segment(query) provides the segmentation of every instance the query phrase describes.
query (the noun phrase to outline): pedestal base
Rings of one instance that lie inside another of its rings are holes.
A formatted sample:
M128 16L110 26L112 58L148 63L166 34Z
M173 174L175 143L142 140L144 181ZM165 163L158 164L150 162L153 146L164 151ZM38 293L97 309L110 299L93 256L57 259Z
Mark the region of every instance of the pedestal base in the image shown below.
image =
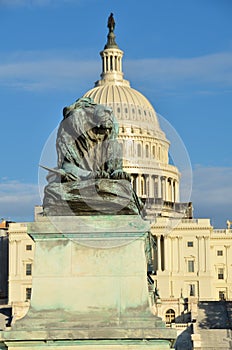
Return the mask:
M2 338L9 349L20 347L20 349L42 349L47 347L51 350L75 349L103 349L107 350L120 349L148 349L170 349L170 345L176 337L176 332L172 329L167 329L161 319L153 315L149 309L147 278L146 270L145 241L148 229L148 223L144 222L139 216L98 216L96 217L56 217L56 224L49 222L40 222L32 223L28 229L36 244L33 278L31 306L28 313L25 317L14 324L11 331L2 333Z
M110 341L106 340L78 341L73 340L63 341L55 341L42 341L30 342L32 341L24 342L13 342L9 343L6 349L10 350L14 349L25 350L46 350L44 349L53 350L128 350L169 350L170 346L167 341L159 340L114 340ZM0 345L0 349L3 349Z

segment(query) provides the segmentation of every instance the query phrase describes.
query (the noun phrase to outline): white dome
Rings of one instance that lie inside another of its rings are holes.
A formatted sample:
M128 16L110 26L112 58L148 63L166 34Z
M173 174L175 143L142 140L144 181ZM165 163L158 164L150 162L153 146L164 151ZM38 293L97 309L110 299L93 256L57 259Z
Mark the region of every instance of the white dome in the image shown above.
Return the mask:
M132 88L126 84L121 84L105 83L104 85L98 86L90 90L84 94L84 97L88 97L92 98L95 102L101 104L106 105L112 108L115 116L118 122L120 127L129 127L141 129L141 133L149 131L149 134L161 139L167 141L164 132L160 128L158 118L154 109L151 104L145 96L138 91Z
M107 84L102 86L96 87L88 91L84 96L87 97L91 97L96 103L105 104L113 108L114 113L116 117L120 124L123 123L130 124L134 125L135 123L138 127L147 128L154 131L160 130L158 119L154 109L146 97L136 90L126 86L110 84Z

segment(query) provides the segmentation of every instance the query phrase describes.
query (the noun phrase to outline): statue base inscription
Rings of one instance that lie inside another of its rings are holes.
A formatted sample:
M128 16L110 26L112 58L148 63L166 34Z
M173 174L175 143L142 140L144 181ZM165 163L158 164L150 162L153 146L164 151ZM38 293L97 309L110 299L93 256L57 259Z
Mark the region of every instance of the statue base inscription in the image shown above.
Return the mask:
M31 223L28 228L29 233L35 241L36 245L33 278L31 306L27 315L13 325L11 330L2 332L1 337L6 349L55 349L90 350L101 349L107 350L126 349L169 349L176 336L175 330L165 328L164 322L159 318L153 315L149 309L146 269L145 241L149 225L138 216L130 215L98 216L64 217L55 217L55 222L45 221Z

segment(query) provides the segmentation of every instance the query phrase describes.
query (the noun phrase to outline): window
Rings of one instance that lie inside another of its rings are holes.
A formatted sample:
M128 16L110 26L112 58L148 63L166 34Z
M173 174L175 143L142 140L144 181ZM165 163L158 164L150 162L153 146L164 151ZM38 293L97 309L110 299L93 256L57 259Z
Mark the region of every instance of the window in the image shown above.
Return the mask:
M188 260L188 272L194 272L194 260Z
M31 288L26 288L26 301L30 300L31 298Z
M32 264L28 263L26 265L26 276L28 276L32 275Z
M195 296L195 284L190 284L189 287L190 288L189 291L189 295L191 296Z
M26 245L26 250L28 251L32 250L32 245Z
M225 295L225 291L219 291L219 300L226 300Z
M137 146L137 153L138 157L141 157L141 146L139 143Z
M145 147L145 152L147 159L149 156L149 147L147 144Z
M117 111L117 113L120 113L120 108L118 106Z
M171 323L175 321L175 311L173 309L169 309L166 313L165 315L165 319L166 323Z
M152 147L152 153L154 159L155 157L155 152L156 154L155 150L155 146Z
M223 256L223 250L217 250L217 256Z
M218 279L224 279L224 269L223 268L219 268L218 271Z
M193 247L193 241L188 241L187 244L188 247Z

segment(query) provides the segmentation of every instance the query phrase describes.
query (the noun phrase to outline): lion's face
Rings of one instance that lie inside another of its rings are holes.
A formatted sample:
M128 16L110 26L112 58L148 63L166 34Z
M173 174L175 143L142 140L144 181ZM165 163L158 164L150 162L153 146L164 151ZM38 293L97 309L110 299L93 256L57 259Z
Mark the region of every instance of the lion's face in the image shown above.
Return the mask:
M97 105L94 111L94 121L96 124L95 130L99 132L98 133L102 134L103 133L111 133L111 132L113 128L113 116L112 109L108 107L101 105Z

